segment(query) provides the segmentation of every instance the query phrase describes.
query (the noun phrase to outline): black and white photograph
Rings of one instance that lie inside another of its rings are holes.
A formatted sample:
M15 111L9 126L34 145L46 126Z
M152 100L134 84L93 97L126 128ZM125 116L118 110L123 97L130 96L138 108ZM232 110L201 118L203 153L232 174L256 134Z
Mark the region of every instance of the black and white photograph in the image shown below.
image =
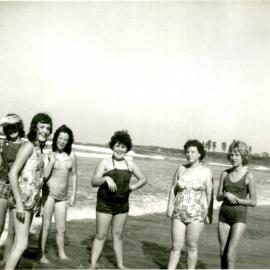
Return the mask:
M270 1L254 1L205 0L197 1L164 1L126 0L90 1L0 1L0 269L266 269L270 267L270 132L268 126L270 121Z

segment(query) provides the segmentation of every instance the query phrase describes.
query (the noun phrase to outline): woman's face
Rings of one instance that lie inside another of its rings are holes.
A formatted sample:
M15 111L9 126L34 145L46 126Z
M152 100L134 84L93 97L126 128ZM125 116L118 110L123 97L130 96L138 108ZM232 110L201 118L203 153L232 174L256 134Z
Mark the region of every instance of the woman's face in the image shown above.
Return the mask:
M51 125L47 123L43 123L39 122L37 124L37 131L35 132L37 132L36 136L37 134L37 140L40 142L45 142L48 138L50 134L51 126Z
M64 151L65 148L69 140L69 134L65 132L60 132L56 141L56 144L57 150L61 152Z
M7 127L7 132L11 140L12 141L16 141L14 140L18 139L19 135L19 131L17 126L15 125L11 125Z
M186 156L187 161L191 164L195 163L195 162L199 161L200 156L201 156L199 152L197 147L195 146L192 146L188 147L185 154Z
M117 160L122 160L127 152L127 147L123 144L119 142L116 142L114 145L112 151L113 149L113 157Z
M235 167L237 167L243 164L243 160L241 155L239 151L235 149L236 150L232 150L230 154L230 160L231 164Z

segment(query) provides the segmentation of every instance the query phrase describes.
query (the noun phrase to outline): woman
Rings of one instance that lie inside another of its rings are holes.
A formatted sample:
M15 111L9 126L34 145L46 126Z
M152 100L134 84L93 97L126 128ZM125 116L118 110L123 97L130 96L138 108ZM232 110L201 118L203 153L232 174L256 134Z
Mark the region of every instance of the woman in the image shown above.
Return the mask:
M176 269L178 263L180 259L181 251L185 243L185 235L187 240L187 269L195 269L198 255L198 241L205 224L209 224L210 222L212 183L212 174L209 168L205 167L201 162L205 155L205 151L203 145L197 140L188 140L184 146L185 153L188 164L180 165L176 171L173 181L169 196L167 214L172 220L171 235L172 233L172 247L168 265L168 269Z
M77 171L76 156L72 151L73 135L72 130L65 125L63 125L56 130L53 139L52 148L55 158L53 163L51 163L51 172L48 181L44 184L43 191L44 200L43 217L43 222L40 241L42 256L40 260L41 263L49 263L45 253L45 248L47 239L52 217L53 213L54 215L56 223L56 239L58 250L58 254L59 258L65 260L69 259L66 255L64 248L65 225L67 212L67 202L69 182L70 176L73 184L72 189L72 194L68 202L68 206L74 206L76 198L77 182Z
M9 173L9 177L13 196L13 206L11 205L15 229L15 240L12 247L11 252L5 264L5 269L14 269L16 266L22 254L27 247L30 227L33 214L39 210L40 206L40 193L43 183L43 149L52 129L52 123L51 119L47 114L39 113L33 117L28 135L27 136L29 141L22 145L18 153L15 161Z
M97 196L96 215L96 235L92 246L91 263L91 269L95 269L97 266L97 261L102 251L107 234L112 224L112 233L113 247L116 258L116 264L119 269L124 269L125 267L123 263L123 231L127 220L129 208L129 196L130 192L138 189L145 185L147 181L145 177L135 163L131 160L127 160L125 156L132 147L132 141L127 131L117 131L111 138L109 145L113 152L111 157L103 159L96 169L92 181L92 187L99 187ZM139 180L135 183L130 182L132 174Z
M0 161L0 238L4 228L5 222L8 206L8 200L10 197L11 191L10 189L8 173L14 161L15 161L16 155L21 146L23 142L22 138L23 138L25 134L24 130L24 126L22 121L20 117L16 114L11 113L0 119L0 126L2 126L6 139L0 142L1 146ZM4 264L9 253L13 242L14 234L14 227L13 222L12 215L9 215L9 221L8 236L6 242L4 254L2 264Z
M247 206L256 206L256 190L254 178L246 166L248 163L249 150L247 145L241 141L235 141L229 146L228 159L231 163L232 167L222 172L221 174L217 197L217 201L223 201L219 212L218 235L220 246L221 269L225 269L230 268L230 269L235 268L235 264L238 246L246 228L247 218Z

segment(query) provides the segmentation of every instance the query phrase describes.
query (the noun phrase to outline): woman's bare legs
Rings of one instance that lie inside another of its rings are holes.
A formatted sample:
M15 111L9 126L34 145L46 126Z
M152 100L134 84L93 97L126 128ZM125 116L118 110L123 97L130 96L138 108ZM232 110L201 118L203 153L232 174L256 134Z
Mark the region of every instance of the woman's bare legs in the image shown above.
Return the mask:
M15 229L15 238L14 243L12 247L11 252L7 260L5 265L5 269L15 269L16 266L21 256L27 247L28 243L29 232L32 219L32 213L25 211L25 218L23 223L18 220L16 216L16 209L12 209L13 216Z
M168 269L176 269L177 266L179 262L181 254L181 251L185 243L185 239L186 225L179 220L173 218L171 226L172 247L170 254L168 266Z
M99 258L103 248L106 238L106 237L111 226L112 218L113 220L113 216L112 214L108 214L97 212L96 213L96 234L95 238L93 242L91 256L91 264L90 268L94 270L97 266L97 262Z
M58 249L58 254L59 258L63 260L67 260L69 259L66 254L64 249L65 231L66 220L67 212L67 202L65 201L59 201L55 203L55 205L54 216L56 224L56 241Z
M227 261L227 245L231 227L229 224L223 222L219 222L218 225L218 236L220 247L220 253L221 269L226 269L228 268Z
M6 217L8 206L8 200L6 199L0 198L0 239L2 234L2 233L4 229ZM4 257L1 263L2 264L6 263L5 262L5 258Z
M123 233L126 222L127 221L128 213L124 213L122 214L118 214L113 217L112 226L112 230L113 248L115 253L117 266L120 269L125 269L123 262Z
M201 233L202 232L204 227L204 223L202 222L192 222L187 225L186 239L187 237L187 249L188 253L187 262L187 268L190 269L195 269L196 267L198 256L198 243Z
M47 239L51 223L52 217L54 211L55 205L55 201L53 198L49 197L47 197L45 202L44 203L43 215L42 222L42 228L40 234L40 240L39 238L40 243L40 247L42 254L42 256L40 260L41 263L47 263L51 262L47 259L45 250L46 246Z
M8 200L6 199L0 198L0 238L4 229L6 217L8 206Z
M232 225L230 234L229 238L228 247L227 257L228 267L229 269L233 269L235 268L235 264L238 248L240 241L241 240L246 228L246 224L244 223L236 223Z
M11 210L9 210L9 219L8 228L8 232L5 245L3 259L3 264L5 263L11 251L14 240L15 234L14 222L13 218L13 214Z

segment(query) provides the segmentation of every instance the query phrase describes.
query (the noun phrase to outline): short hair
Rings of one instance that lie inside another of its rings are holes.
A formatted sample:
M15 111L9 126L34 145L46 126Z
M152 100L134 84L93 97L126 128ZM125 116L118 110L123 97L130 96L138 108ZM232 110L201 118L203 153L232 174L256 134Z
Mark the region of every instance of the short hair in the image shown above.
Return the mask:
M37 124L40 123L46 124L50 124L50 134L52 131L52 120L50 116L48 114L44 113L37 113L32 119L30 126L29 131L27 135L28 140L32 142L33 143L35 142L37 133Z
M205 157L206 153L206 152L202 143L195 139L191 139L187 141L184 145L184 151L186 155L186 153L188 148L193 146L197 148L199 153L200 153L200 157L199 160L201 160Z
M9 131L11 128L14 129L16 128L19 134L19 137L22 138L26 135L25 134L24 125L22 120L18 121L17 123L4 125L3 127L3 131L8 141L11 139ZM9 113L5 116L16 116L20 117L17 114L13 113Z
M55 131L52 144L52 150L55 151L57 150L57 140L61 132L63 133L67 133L69 136L67 144L64 149L64 153L65 151L69 156L70 154L72 149L72 145L74 141L74 138L73 133L71 129L65 125L62 125Z
M122 144L126 146L127 148L127 152L131 150L133 145L132 146L132 141L130 136L126 130L119 130L121 131L116 131L111 138L110 142L109 143L110 148L113 149L114 146L117 142Z
M228 149L227 158L229 161L232 152L235 151L239 152L242 158L242 163L243 165L247 165L248 164L249 154L249 148L245 142L238 140L234 140L230 145Z

